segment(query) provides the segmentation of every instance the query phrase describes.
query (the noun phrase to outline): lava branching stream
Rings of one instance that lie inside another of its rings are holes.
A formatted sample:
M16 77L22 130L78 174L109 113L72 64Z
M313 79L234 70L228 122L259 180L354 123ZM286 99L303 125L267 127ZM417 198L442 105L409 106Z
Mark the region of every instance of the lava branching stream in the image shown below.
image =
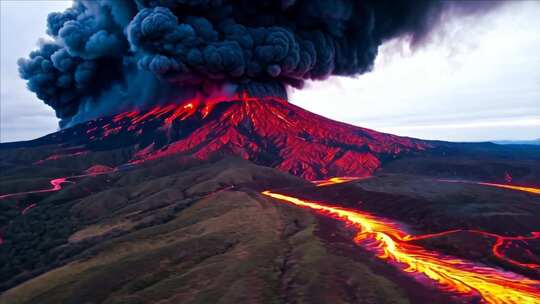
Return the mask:
M263 191L264 195L302 207L314 210L323 215L328 216L357 228L358 231L354 238L354 242L372 252L382 259L396 264L405 271L421 281L429 279L437 283L438 287L445 291L456 293L463 296L474 297L480 296L485 303L540 303L540 281L527 278L521 275L491 267L481 265L462 259L427 250L411 242L415 240L432 237L440 234L413 236L405 232L398 224L383 218L375 216L367 212L347 209L324 203L305 200L295 197L270 191ZM506 241L506 237L485 233L497 238L497 243ZM540 238L540 233L535 233L529 237L517 237L521 239ZM501 245L495 245L496 252ZM448 233L453 233L458 231L449 231Z
M76 175L67 177L54 178L49 181L52 187L47 189L42 189L22 192L12 193L0 195L0 200L12 198L23 197L27 195L33 194L53 192L59 191L63 188L63 184L68 183L74 183L71 179L77 179L92 176L94 177L98 175L107 174L117 171L119 169L113 169L107 170L100 172L92 172L85 174ZM24 215L33 208L37 206L37 203L32 203L27 206L21 209L21 214ZM0 234L0 245L4 242Z
M535 187L523 186L514 185L508 184L504 184L485 182L481 182L462 180L444 179L440 179L438 180L442 182L457 183L461 183L476 184L480 185L500 188L513 190L531 193L536 194L540 194L540 188Z
M2 195L0 195L0 200L10 198L22 196L31 194L42 193L53 192L58 191L62 189L62 184L67 183L74 183L67 179L74 179L100 175L105 174L109 174L117 169L112 169L107 171L101 172L94 172L86 174L76 175L68 177L64 177L56 178L49 181L52 187L47 189L35 190L23 192L13 193Z
M71 182L67 180L67 177L60 177L62 178L58 178L50 180L50 185L51 183L52 187L47 189L35 190L23 192L13 193L2 195L0 195L0 200L15 197L32 194L38 193L42 193L58 191L62 189L62 185L63 183L67 183ZM72 178L81 177L90 175L89 173L88 175L76 176L70 177Z
M322 180L316 180L311 182L317 186L317 187L321 187L338 184L351 182L352 181L356 181L362 179L369 178L367 177L333 177L328 179Z

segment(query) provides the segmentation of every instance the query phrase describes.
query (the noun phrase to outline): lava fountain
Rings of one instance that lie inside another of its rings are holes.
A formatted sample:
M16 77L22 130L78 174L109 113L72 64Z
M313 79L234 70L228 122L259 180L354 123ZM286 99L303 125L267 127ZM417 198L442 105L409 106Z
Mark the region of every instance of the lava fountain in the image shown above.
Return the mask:
M518 304L531 303L540 303L540 281L527 278L521 275L498 269L481 265L468 261L427 250L420 246L410 243L410 241L419 238L410 235L405 232L395 223L383 218L378 217L366 212L347 209L302 199L265 190L262 194L297 206L314 210L323 215L328 216L355 227L359 230L353 239L356 243L375 253L379 258L396 264L406 272L421 280L427 278L437 283L438 287L444 291L452 292L464 296L471 297L480 296L483 302L492 304L505 303L514 303Z

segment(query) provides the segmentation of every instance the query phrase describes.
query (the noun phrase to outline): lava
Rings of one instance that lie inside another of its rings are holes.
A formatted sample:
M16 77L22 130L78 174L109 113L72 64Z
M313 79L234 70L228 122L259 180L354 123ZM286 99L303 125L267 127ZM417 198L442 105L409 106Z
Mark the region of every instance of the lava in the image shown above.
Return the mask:
M442 182L457 183L464 183L477 184L479 185L495 187L507 189L521 191L536 194L540 194L540 188L536 187L525 186L521 186L508 184L504 184L485 182L481 182L462 180L444 179L440 179L438 180Z
M68 180L69 179L84 178L82 177L94 176L111 173L118 170L116 168L112 168L105 166L101 166L97 165L88 169L89 173L85 174L76 175L68 177L64 177L56 178L50 180L50 184L52 185L52 188L22 192L8 194L0 195L0 199L10 198L25 195L38 193L42 193L58 191L62 189L62 183L74 183ZM96 171L96 167L99 171Z
M540 239L540 232L533 232L531 237L526 237L519 236L515 237L511 237L493 236L497 239L492 249L492 253L498 258L506 262L514 265L520 267L534 269L540 269L540 264L532 263L525 263L521 262L511 259L504 255L502 251L502 247L508 247L513 241L518 240L522 241L534 239Z
M10 198L26 195L40 193L54 192L63 189L62 184L67 183L74 183L68 180L69 179L81 178L91 176L95 176L110 173L119 170L115 168L111 168L104 166L97 165L92 167L86 171L90 173L73 176L56 178L50 180L51 188L45 189L36 190L0 195L0 200ZM37 203L33 203L21 210L21 214L24 215L33 208L37 206ZM0 245L2 245L4 241L2 236L0 233Z
M535 194L540 194L540 188L532 187L519 186L515 185L503 184L492 183L484 182L479 182L476 184L487 186L497 187L502 188L527 192Z
M432 238L443 236L460 232L464 232L483 235L482 236L495 239L494 245L492 247L492 254L499 259L507 263L520 267L532 269L540 269L540 264L532 263L524 263L510 258L505 255L504 254L503 250L511 245L515 241L525 241L537 239L540 240L540 232L532 232L532 236L503 236L491 233L475 230L455 229L453 230L417 236L411 236L409 235L405 236L404 240L409 241ZM344 183L368 178L370 177L333 177L328 179L312 181L315 186L320 187ZM494 185L501 186L498 184L476 182L476 184L492 186ZM526 191L533 188L529 188L525 187L527 190L523 190L524 187L518 187L520 189L504 187L509 189ZM449 181L453 182L458 180L442 180L445 181Z
M408 234L401 229L398 224L363 211L351 210L311 201L303 200L295 197L264 190L261 194L305 208L311 209L355 227L359 230L353 239L356 243L375 253L379 258L400 265L404 271L419 279L428 278L437 283L442 290L456 293L465 296L480 296L485 303L520 303L540 303L540 281L531 279L511 272L476 264L472 262L427 250L422 247L411 243L412 240L429 237L415 237ZM538 233L532 236L537 237Z
M463 232L481 235L488 238L494 238L495 240L491 250L493 255L500 260L513 265L525 268L534 269L540 269L540 264L532 263L523 263L510 258L504 255L503 251L503 247L507 247L515 241L519 241L540 240L540 232L531 232L531 236L504 236L479 230L463 229L456 229L442 232L427 234L416 236L406 235L404 238L405 241L414 241L439 237L461 232Z
M333 177L328 179L322 180L316 180L311 182L318 187L320 187L327 186L337 184L345 183L362 179L366 178L364 177Z
M59 178L53 179L49 182L52 186L52 188L37 190L22 192L8 194L0 195L0 199L4 199L14 197L31 194L38 193L42 193L58 191L58 190L62 189L62 183L64 183L69 182L66 177L63 177Z
M84 155L90 153L87 151L78 151L80 152L71 153L59 154L55 154L51 155L44 159L32 163L37 165L42 164L48 161L66 159L64 158L76 157Z
M29 205L28 206L21 210L21 214L23 215L27 213L31 209L37 206L37 204L33 203Z
M91 152L107 150L107 148L124 149L130 153L128 162L135 164L172 155L187 155L204 160L223 155L233 155L264 166L269 166L309 180L320 180L343 175L359 177L371 176L382 165L383 159L392 159L402 155L432 148L432 144L425 141L391 135L331 120L305 110L285 100L274 97L252 97L244 93L227 96L206 96L198 95L182 101L173 100L147 109L134 109L109 117L103 117L62 130L38 140L45 144L58 143L64 148Z
M174 121L178 120L182 121L200 112L202 119L206 118L217 103L237 101L247 102L257 100L254 98L249 97L245 94L236 94L229 96L220 95L211 97L204 97L198 94L192 98L185 100L180 104L174 103L163 105L159 105L152 108L144 114L137 110L122 113L113 117L113 122L118 123L124 119L129 119L131 124L135 125L149 119L164 117L164 121L166 125L170 126Z

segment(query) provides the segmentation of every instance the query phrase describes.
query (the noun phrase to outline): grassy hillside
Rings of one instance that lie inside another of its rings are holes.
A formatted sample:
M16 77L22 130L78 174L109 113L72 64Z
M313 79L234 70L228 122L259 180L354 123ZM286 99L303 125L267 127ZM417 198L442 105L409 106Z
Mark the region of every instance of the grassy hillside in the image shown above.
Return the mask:
M58 192L33 196L38 205L24 215L14 215L5 228L4 243L0 248L2 263L2 286L9 289L0 296L0 303L229 303L239 302L278 303L284 302L307 303L355 302L362 298L363 303L408 303L407 297L397 284L374 270L368 260L358 261L337 252L315 233L320 227L315 217L307 211L270 201L257 192L262 187L307 186L307 182L269 168L259 167L243 161L228 159L212 163L201 163L188 159L168 159L129 171L84 178ZM42 180L41 174L36 174L36 180Z

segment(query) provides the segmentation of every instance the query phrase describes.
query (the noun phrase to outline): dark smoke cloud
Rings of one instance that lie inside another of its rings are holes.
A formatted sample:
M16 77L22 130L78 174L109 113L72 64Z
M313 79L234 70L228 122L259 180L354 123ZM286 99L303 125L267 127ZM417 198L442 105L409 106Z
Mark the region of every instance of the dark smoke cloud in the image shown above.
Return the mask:
M408 36L415 45L421 43L431 30L449 14L466 15L481 13L501 4L493 1L383 0L235 0L75 0L73 7L61 13L53 13L48 16L47 32L54 40L40 43L40 48L19 61L21 77L28 80L28 88L47 104L53 107L64 125L131 107L165 101L223 85L232 86L255 95L275 95L286 97L286 86L302 87L305 80L322 80L332 75L355 75L369 71L372 67L379 45L391 38Z

